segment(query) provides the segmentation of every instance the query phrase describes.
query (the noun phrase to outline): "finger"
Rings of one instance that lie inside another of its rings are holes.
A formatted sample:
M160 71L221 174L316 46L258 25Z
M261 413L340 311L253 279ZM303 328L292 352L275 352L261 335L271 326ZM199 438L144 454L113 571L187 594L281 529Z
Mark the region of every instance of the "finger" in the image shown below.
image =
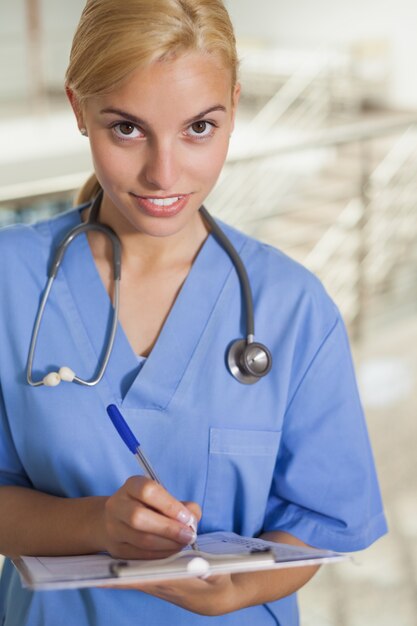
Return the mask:
M182 504L193 514L197 521L198 522L200 521L202 516L202 512L201 508L198 503L194 502L184 501L182 501Z
M129 478L126 482L127 493L132 499L137 500L165 516L178 521L185 525L190 525L197 522L189 509L165 490L163 486L150 479L140 476L134 476Z
M128 540L138 546L138 542L146 547L152 547L145 542L145 536L153 539L154 544L162 539L169 540L178 544L178 549L195 541L195 530L189 526L186 526L177 521L160 514L156 511L136 502L136 500L131 499L121 504L118 514L118 520L134 533L132 537L136 536L136 541Z
M178 553L181 549L182 546L174 543L173 546L166 550L158 549L148 549L141 547L137 547L136 545L125 542L119 542L121 543L116 543L109 548L109 553L113 558L120 559L131 559L150 560L163 559Z
M155 549L160 546L164 549L172 550L176 547L178 551L196 540L196 534L192 528L181 524L143 507L138 507L128 519L128 523L122 522L125 527L123 531L126 536L126 540L134 545Z

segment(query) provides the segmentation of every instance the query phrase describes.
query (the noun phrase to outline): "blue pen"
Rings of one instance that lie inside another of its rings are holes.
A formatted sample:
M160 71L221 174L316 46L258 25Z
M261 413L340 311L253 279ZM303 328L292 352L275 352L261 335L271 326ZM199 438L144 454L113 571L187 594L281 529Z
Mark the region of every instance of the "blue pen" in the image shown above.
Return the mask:
M159 484L162 484L148 460L142 451L140 444L123 417L116 405L110 404L107 408L107 412L112 422L120 436L129 449L136 457L146 476ZM193 550L199 550L195 541L191 546ZM191 525L190 525L195 532L196 529Z

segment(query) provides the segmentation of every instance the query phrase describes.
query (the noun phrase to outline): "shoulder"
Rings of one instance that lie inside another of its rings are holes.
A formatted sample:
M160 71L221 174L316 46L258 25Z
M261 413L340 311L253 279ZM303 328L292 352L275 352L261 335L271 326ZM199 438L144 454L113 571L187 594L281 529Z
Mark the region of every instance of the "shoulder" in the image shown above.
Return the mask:
M51 247L60 240L63 234L69 230L76 223L78 212L78 208L76 208L48 219L39 221L32 224L14 224L0 229L0 251L3 264L8 270L26 265L32 267L37 266L38 263L45 264L49 258Z

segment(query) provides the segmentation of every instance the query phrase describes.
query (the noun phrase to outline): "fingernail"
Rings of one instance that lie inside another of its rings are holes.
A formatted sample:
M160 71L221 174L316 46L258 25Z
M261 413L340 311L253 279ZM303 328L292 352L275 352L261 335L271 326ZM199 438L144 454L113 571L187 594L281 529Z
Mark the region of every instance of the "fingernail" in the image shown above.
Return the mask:
M187 544L191 544L195 542L196 538L196 533L190 529L188 528L183 528L185 529L181 529L179 533L179 537L181 541Z
M196 529L197 522L195 517L190 512L185 510L181 510L178 514L177 516L177 520L186 525L189 525Z

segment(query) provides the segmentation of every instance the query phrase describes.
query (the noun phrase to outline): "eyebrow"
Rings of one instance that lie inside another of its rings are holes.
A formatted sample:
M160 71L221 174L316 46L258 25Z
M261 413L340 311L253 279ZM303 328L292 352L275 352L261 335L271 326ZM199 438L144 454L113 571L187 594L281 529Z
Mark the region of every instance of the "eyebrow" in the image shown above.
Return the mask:
M120 116L131 121L140 126L148 126L146 121L134 115L120 109L112 108L101 109L100 114L115 114ZM227 112L227 110L225 106L218 104L198 113L198 114L189 119L184 122L186 125L190 125L201 119L210 113L218 111Z

